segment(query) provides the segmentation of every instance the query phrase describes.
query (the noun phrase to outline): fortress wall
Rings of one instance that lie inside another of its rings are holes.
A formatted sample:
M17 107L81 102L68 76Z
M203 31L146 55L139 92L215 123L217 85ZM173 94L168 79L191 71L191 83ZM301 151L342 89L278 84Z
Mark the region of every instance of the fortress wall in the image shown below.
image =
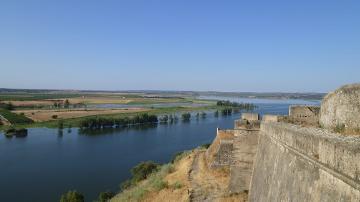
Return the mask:
M233 146L232 155L232 160L230 166L230 172L229 193L240 193L244 191L248 191L250 188L250 183L252 174L253 166L253 162L254 162L258 144L259 130L236 130Z
M214 140L210 146L207 150L205 155L207 164L211 168L219 168L225 166L229 166L230 164L230 159L233 143L234 135L235 131L233 130L223 130L217 129L217 134Z
M244 119L250 121L255 121L259 120L259 114L255 113L242 113L241 115L241 119Z
M360 201L360 139L335 135L320 129L303 127L284 123L268 123L262 122L259 138L259 143L254 165L249 197L249 201Z
M290 119L294 122L306 123L311 124L317 124L319 121L320 107L318 106L305 106L295 105L289 107L289 115Z

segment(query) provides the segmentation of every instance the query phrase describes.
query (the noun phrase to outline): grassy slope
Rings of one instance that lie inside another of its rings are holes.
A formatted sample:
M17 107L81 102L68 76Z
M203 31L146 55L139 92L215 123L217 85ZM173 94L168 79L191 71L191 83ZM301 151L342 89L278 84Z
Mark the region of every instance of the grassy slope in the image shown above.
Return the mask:
M193 158L193 152L188 151L177 157L174 163L165 164L161 167L159 171L152 174L146 179L116 195L115 197L111 199L111 202L116 202L141 201L145 199L148 201L189 201L188 194L189 184L187 179L189 171Z

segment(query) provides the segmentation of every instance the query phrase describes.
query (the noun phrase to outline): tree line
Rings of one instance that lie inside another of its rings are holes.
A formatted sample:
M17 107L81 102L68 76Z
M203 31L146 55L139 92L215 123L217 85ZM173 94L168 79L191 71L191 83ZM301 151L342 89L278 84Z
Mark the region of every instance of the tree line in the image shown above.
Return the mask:
M138 115L131 117L110 118L94 117L85 119L80 122L80 128L85 129L98 129L112 127L122 127L130 125L140 124L153 123L157 123L159 118L155 115L150 115L146 113Z
M244 103L232 102L228 100L224 101L223 99L223 101L219 101L217 102L217 106L221 106L237 108L241 110L243 109L246 110L250 111L255 109L256 107L257 109L257 106L251 103Z

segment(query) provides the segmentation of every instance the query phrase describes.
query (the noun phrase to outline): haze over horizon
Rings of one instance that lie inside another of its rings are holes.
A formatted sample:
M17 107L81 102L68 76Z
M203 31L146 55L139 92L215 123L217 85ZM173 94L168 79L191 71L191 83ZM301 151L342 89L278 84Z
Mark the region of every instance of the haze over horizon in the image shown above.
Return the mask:
M224 2L206 1L111 1L104 2L94 1L48 1L42 0L26 1L15 0L0 2L0 88L49 89L108 90L174 90L240 92L329 92L344 84L360 82L360 1L303 1L299 2L279 1L256 1L248 2L228 1Z

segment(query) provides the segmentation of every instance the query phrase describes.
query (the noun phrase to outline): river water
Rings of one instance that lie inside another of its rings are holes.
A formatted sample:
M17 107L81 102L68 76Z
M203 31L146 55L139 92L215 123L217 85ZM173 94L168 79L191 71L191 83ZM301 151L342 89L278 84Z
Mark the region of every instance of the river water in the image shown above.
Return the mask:
M167 163L176 152L192 149L203 144L210 143L216 135L216 128L233 128L233 121L239 118L240 114L222 117L215 117L209 112L207 118L198 120L194 118L188 123L179 122L171 125L159 125L151 127L141 127L121 129L106 130L91 134L81 133L77 128L65 129L61 135L56 129L38 128L30 128L27 137L9 139L0 133L0 201L9 201L13 202L22 201L35 201L40 202L59 201L61 194L70 190L76 190L84 194L86 201L92 201L97 198L98 193L108 190L118 191L120 183L130 177L130 169L142 161L151 160L160 163ZM319 101L287 100L263 100L258 99L250 101L259 105L255 111L261 114L287 114L289 104L319 104ZM240 98L204 97L202 98L222 99L242 102L251 102Z

